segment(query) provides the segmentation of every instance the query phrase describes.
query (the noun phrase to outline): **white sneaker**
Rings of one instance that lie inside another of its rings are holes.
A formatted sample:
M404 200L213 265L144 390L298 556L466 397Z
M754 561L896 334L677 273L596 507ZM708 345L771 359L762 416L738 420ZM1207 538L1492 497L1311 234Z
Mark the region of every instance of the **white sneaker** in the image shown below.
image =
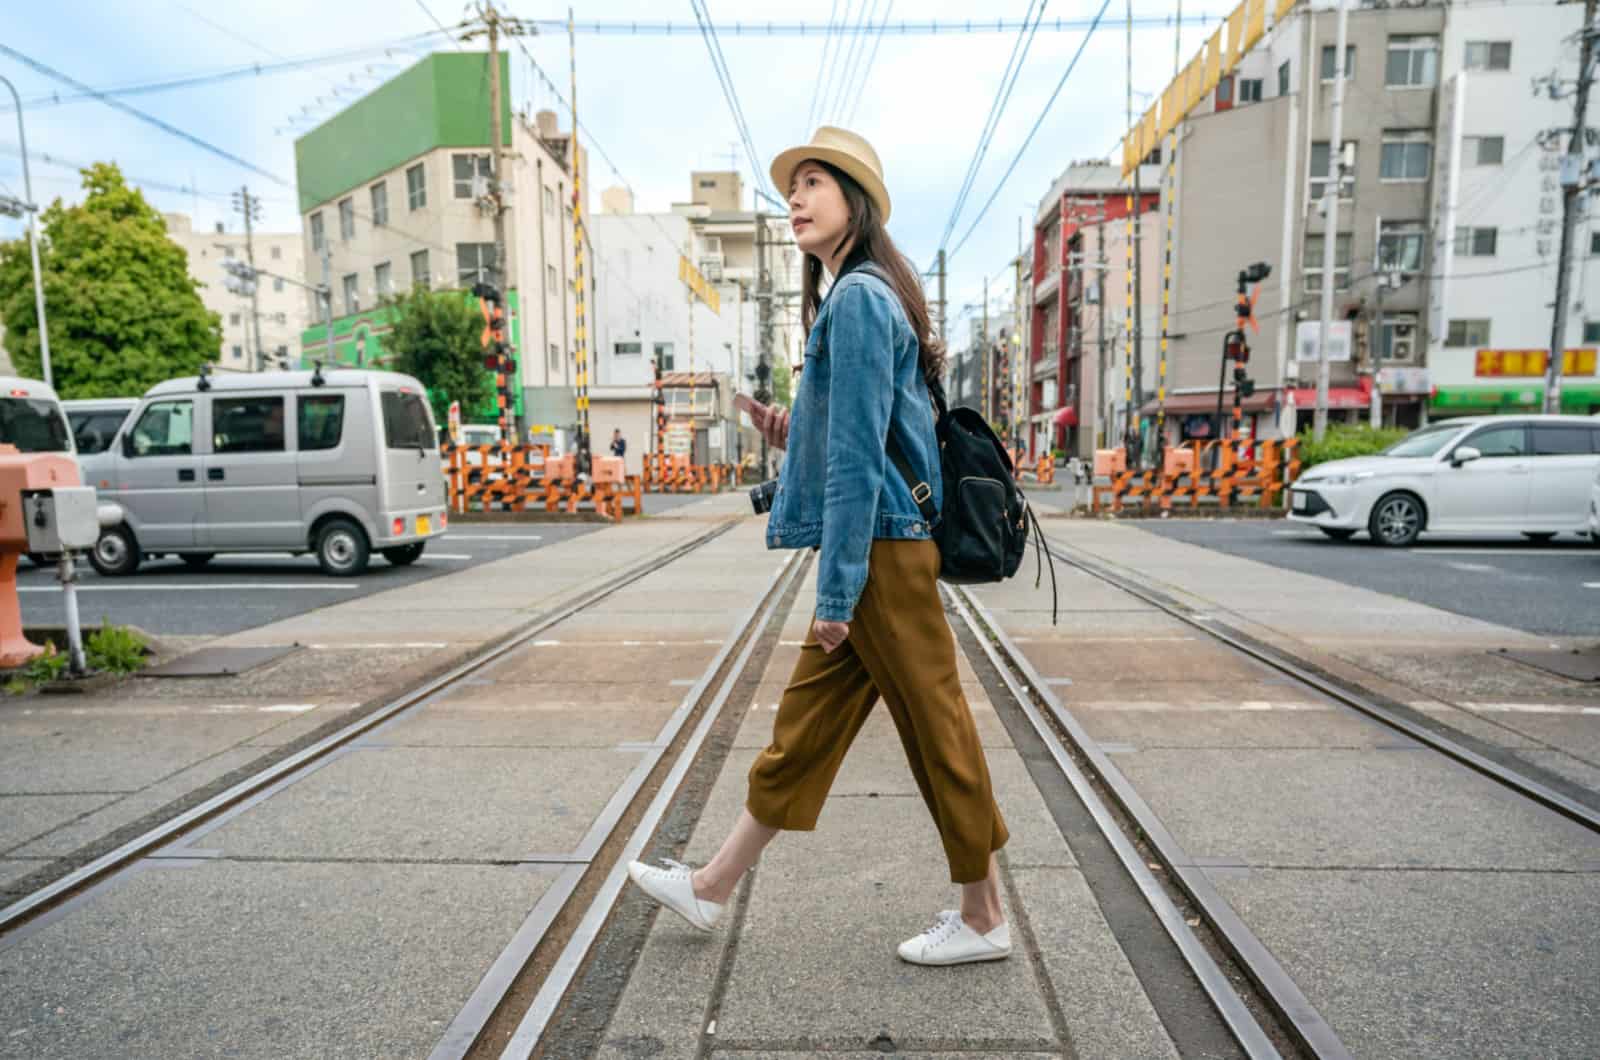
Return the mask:
M633 881L652 898L681 916L697 929L708 932L712 931L724 908L723 904L700 899L694 893L691 877L691 866L669 859L662 859L667 868L649 866L637 861L629 862L628 871Z
M1006 959L1012 951L1008 923L1003 922L986 935L980 935L963 921L957 910L945 910L939 914L933 926L917 936L902 943L898 949L899 956L906 961L917 964L942 966L981 961Z

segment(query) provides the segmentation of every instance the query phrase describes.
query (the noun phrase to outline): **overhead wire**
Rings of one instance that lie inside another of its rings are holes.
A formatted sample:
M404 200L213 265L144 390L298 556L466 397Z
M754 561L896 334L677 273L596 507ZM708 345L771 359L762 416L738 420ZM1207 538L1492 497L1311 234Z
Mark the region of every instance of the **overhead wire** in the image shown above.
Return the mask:
M862 0L862 6L853 31L850 35L844 62L837 75L827 87L829 103L823 117L832 117L832 124L842 124L838 113L843 104L847 87L853 80L856 67L860 60L859 53L864 29L877 9L879 0Z
M1059 94L1076 67L1089 41L1098 27L1111 1L1103 0L1092 24L1086 33L1048 100L1041 109L1035 122L991 195L955 248L946 255L946 262L962 248L977 228L1007 182L1040 128Z
M827 65L828 56L834 42L832 31L837 16L838 0L833 0L828 22L824 37L823 53L819 65L817 79L814 85L812 98L808 112L806 126L801 135L809 136L813 129L817 105L824 80L824 71Z
M854 121L855 115L865 94L866 89L883 37L883 31L893 10L895 0L889 0L875 35L871 53L866 64L864 72L855 91L854 100L849 113L844 120L844 124L849 127Z
M955 228L1002 115L1011 90L1019 76L1033 37L1026 27L1018 33L996 92L950 215L940 239L939 250L945 249ZM1031 17L1035 28L1049 1L1030 0L1024 21Z
M693 0L697 16L705 15L702 24L705 38L721 83L752 168L752 186L755 194L764 198L781 210L786 207L763 188L761 158L755 147L750 129L739 102L737 91L710 16L706 0Z

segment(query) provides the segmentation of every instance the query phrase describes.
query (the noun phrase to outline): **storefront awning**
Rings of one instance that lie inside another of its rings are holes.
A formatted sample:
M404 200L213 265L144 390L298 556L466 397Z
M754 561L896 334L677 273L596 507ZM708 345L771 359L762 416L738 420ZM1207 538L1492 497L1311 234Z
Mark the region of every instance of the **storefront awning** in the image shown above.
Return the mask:
M1065 407L1055 411L1052 421L1056 428L1076 428L1079 424L1077 410L1072 407Z
M1202 392L1168 396L1164 405L1167 415L1190 415L1202 413L1215 414L1217 403L1217 392L1206 393ZM1245 412L1260 412L1272 409L1274 390L1258 390L1249 397L1242 399L1241 405ZM1233 406L1234 392L1230 389L1223 392L1223 410L1226 415ZM1155 400L1149 400L1141 408L1141 413L1146 416L1154 416L1159 406Z

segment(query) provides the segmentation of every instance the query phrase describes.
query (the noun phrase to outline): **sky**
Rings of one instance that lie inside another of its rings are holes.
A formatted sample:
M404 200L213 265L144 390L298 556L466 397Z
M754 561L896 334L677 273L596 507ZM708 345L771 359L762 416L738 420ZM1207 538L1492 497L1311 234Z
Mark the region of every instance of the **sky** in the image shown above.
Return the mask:
M473 9L457 0L275 0L271 3L236 0L56 0L47 13L9 19L4 44L93 88L107 90L339 52L346 57L287 72L268 72L198 87L117 96L128 104L251 165L249 169L98 101L55 102L74 90L0 54L0 71L22 94L36 199L81 199L75 165L114 160L158 209L191 214L198 230L223 220L231 232L241 229L229 195L243 183L263 199L263 230L296 231L301 226L293 194L294 139L433 50L483 48L482 40L458 44L437 31L461 23ZM889 233L920 268L931 266L1017 39L1017 31L904 36L891 31L902 20L964 23L974 14L972 0L706 0L758 158L761 175L778 151L808 141L810 124L846 124L874 143L894 202ZM1051 182L1073 161L1110 155L1125 127L1127 1L1111 4L1098 31L1047 28L1052 19L1089 20L1102 0L1045 0L1046 11L948 245L953 250L992 195L993 203L949 265L950 318L981 299L986 275L993 301L1009 301L1008 264ZM661 211L689 196L689 170L738 166L749 189L753 178L689 0L592 0L581 7L583 22L673 21L682 32L645 36L580 33L577 37L578 110L591 153L592 204L603 187L624 183L634 188L638 210ZM1140 113L1173 76L1175 0L1136 0L1133 14L1168 24L1133 29L1134 110ZM566 107L532 71L530 56L568 96L569 40L561 34L523 37L528 54L511 46L513 105L558 110L563 129L571 122ZM824 37L741 35L733 23L802 22L821 27L848 14L853 28L865 12L890 23L873 52L864 35L855 48L858 91L851 90L837 46L824 84ZM14 110L0 110L0 194L24 194ZM1215 0L1190 0L1181 39L1185 62L1231 5ZM565 19L567 6L529 0L506 0L501 11L527 19ZM1017 22L1034 5L1030 0L995 0L982 14ZM1004 184L1002 178L1041 112L1039 131ZM1083 55L1052 105L1046 105L1080 45ZM0 217L0 239L21 234L21 222Z

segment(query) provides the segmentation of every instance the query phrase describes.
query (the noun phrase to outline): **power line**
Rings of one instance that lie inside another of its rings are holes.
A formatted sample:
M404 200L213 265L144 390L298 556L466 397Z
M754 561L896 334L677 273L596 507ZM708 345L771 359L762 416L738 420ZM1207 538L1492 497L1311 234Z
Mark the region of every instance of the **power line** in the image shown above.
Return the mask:
M833 0L830 12L828 26L830 32L825 36L822 57L819 66L817 79L814 85L812 98L808 113L806 128L802 132L802 136L809 136L814 124L817 105L824 80L824 71L827 65L829 53L833 44L831 29L836 19L838 4L838 0Z
M1065 84L1070 77L1090 40L1109 6L1110 0L1104 0L1092 23L1050 97L1040 111L1037 119L990 197L958 244L946 257L946 261L960 250L981 222L983 217L994 202L1014 171Z
M733 115L752 168L753 191L782 210L783 206L762 188L760 156L755 147L749 127L741 108L736 90L716 33L711 24L708 7L705 0L693 0L697 16L704 14L703 27L710 32L703 32L714 66L718 69L719 79Z
M864 29L870 22L878 7L878 0L862 0L862 6L854 31L850 36L843 67L828 88L831 104L826 113L833 114L835 123L843 121L838 115L845 99L848 87L853 82L855 70L860 60L861 43Z
M779 21L721 23L712 27L721 34L734 37L818 37L830 42L854 32L847 19L839 22L831 13L827 23ZM1026 28L1026 20L994 19L904 21L885 28L885 32L901 36L954 36L1001 35ZM697 31L697 25L686 23L619 20L575 23L575 32L588 35L626 36L693 36ZM1170 15L1136 17L1133 22L1136 29L1172 29L1175 25L1203 27L1220 23L1224 15L1186 13L1176 20ZM1074 32L1093 26L1093 20L1084 18L1058 18L1040 25L1043 32ZM567 22L555 19L525 19L526 23L542 32L567 32Z
M438 28L439 32L450 38L457 51L463 51L461 43L452 30L446 28L428 6L425 0L416 0L417 5Z
M996 92L950 216L940 239L939 250L946 247L958 221L1004 110L1034 37L1025 29L1019 32ZM1038 18L1042 17L1049 0L1030 0L1024 21L1032 16L1036 27Z
M856 111L865 95L865 89L869 81L872 70L875 64L876 57L883 38L883 30L886 25L893 8L895 0L890 0L885 9L884 19L879 23L878 31L874 37L873 47L860 82L855 92L855 100L848 115L845 119L846 126L853 123Z

